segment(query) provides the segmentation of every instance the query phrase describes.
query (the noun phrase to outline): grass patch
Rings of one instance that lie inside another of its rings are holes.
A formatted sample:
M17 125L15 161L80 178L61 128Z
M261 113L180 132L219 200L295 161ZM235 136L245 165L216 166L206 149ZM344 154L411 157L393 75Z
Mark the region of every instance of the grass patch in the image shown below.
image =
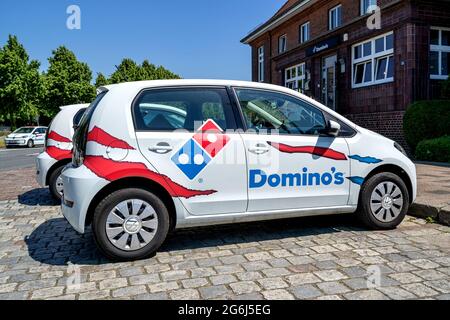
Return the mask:
M6 147L5 143L5 139L4 136L2 137L0 137L0 148L5 148Z

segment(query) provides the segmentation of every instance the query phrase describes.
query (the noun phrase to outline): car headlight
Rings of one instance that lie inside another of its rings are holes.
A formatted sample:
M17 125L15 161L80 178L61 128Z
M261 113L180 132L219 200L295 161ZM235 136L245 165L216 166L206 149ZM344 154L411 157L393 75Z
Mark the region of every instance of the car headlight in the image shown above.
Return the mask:
M394 147L406 156L408 157L408 155L406 151L399 143L395 142L394 145Z

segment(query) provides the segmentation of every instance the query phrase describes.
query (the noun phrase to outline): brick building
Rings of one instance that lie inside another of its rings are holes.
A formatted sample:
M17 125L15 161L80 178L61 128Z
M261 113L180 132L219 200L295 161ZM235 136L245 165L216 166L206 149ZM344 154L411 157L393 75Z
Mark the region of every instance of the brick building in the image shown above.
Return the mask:
M440 98L441 82L449 76L450 48L450 0L289 0L273 17L246 36L241 42L252 46L252 80L287 86L314 98L360 125L378 132L405 145L402 127L403 115L409 104L418 100Z

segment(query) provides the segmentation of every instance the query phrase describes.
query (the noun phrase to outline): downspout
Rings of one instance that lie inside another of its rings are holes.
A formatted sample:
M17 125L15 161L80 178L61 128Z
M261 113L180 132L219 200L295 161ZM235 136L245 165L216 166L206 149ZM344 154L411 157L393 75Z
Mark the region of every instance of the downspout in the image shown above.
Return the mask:
M273 32L269 31L269 64L269 83L272 84L272 33Z

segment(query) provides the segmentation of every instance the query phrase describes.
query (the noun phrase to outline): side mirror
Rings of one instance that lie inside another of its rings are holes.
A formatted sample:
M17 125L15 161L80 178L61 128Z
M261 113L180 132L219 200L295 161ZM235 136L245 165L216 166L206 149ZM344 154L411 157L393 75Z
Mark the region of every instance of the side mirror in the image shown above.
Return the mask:
M334 137L338 137L340 133L341 129L341 125L335 121L331 120L329 120L328 123L327 131L327 135Z

